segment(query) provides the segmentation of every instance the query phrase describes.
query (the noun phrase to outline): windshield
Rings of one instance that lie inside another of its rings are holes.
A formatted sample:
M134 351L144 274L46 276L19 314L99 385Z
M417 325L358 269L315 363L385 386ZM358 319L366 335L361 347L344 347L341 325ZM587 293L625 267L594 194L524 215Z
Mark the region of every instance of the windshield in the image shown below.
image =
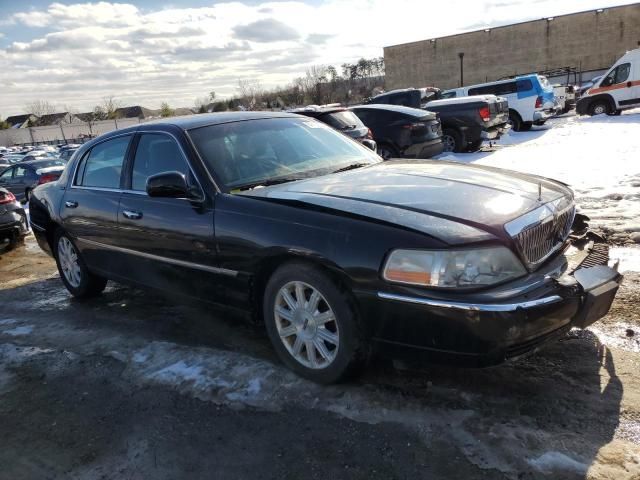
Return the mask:
M215 173L229 189L236 189L250 185L258 185L262 183L270 183L280 180L293 180L326 174L353 164L373 164L382 160L370 150L351 140L325 124L309 118L268 118L215 125L193 129L189 133L199 153L211 171Z

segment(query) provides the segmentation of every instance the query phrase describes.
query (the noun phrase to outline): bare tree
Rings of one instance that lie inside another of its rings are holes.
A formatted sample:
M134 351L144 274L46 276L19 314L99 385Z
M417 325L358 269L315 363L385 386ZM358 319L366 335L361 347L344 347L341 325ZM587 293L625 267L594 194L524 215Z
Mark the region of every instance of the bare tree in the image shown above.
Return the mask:
M239 79L237 89L242 102L244 103L244 107L249 110L255 110L260 105L264 91L260 82L254 79L251 80L247 79Z
M25 105L25 110L29 113L39 117L46 115L52 114L56 112L56 106L45 100L35 100Z
M118 113L116 111L123 106L121 101L118 100L112 95L103 97L101 104L99 106L106 114L107 119L114 119L118 117Z

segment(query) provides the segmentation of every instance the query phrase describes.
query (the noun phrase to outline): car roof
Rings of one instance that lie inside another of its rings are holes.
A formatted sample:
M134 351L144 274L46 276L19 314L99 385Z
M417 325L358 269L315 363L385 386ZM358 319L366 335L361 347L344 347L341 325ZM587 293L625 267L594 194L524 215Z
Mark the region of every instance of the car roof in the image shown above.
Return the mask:
M320 107L303 107L290 110L287 112L312 117L318 117L327 114L349 110L343 106L322 106Z
M364 109L373 110L388 111L405 114L413 116L427 116L428 114L425 110L417 109L409 107L397 105L381 104L368 104L364 105L359 105L350 107L351 110Z
M184 130L188 130L208 126L233 122L271 118L297 118L297 115L284 112L251 111L249 112L225 112L205 114L199 114L156 120L139 125L141 132L147 124L156 126L163 125L168 125L175 126Z
M21 162L14 165L19 166L27 165L37 169L40 164L58 161L63 162L55 158L51 158L49 159L44 159L32 160ZM64 165L60 165L60 167L64 167ZM51 165L54 166L56 165Z

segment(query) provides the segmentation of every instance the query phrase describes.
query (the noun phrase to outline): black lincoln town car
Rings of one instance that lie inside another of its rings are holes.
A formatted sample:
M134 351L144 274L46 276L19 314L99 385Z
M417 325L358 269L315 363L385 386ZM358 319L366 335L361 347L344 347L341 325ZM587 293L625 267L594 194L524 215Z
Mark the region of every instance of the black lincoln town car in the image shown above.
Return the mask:
M525 354L577 327L586 327L607 313L623 277L607 265L607 254L586 230L583 216L576 215L572 190L553 180L492 168L437 161L395 160L384 162L371 151L320 122L293 114L244 112L201 115L146 124L106 134L80 147L58 181L36 187L30 200L31 224L41 247L55 257L64 286L77 298L99 294L109 280L148 287L187 297L250 310L264 325L281 361L300 374L317 382L335 382L363 365L372 352L417 352L435 360L480 366L493 365Z

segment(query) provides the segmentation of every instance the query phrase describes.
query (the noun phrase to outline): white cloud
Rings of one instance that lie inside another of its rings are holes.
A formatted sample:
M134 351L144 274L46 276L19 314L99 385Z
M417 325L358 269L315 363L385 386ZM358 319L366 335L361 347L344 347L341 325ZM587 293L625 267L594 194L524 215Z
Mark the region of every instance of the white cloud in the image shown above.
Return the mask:
M363 57L381 56L383 46L456 33L486 25L504 24L622 3L627 0L538 0L532 10L530 0L448 0L445 9L421 0L325 0L309 4L299 1L266 2L252 6L232 1L199 8L166 8L153 11L142 10L131 3L53 3L44 9L16 13L3 23L30 35L26 40L12 41L10 33L3 40L7 48L0 49L0 101L4 115L19 113L27 102L37 96L61 104L71 104L82 110L89 109L105 95L113 94L128 104L141 103L153 108L166 99L174 106L190 106L194 98L214 90L221 96L234 94L238 78L258 78L266 86L287 83L300 74L311 64L340 64Z

